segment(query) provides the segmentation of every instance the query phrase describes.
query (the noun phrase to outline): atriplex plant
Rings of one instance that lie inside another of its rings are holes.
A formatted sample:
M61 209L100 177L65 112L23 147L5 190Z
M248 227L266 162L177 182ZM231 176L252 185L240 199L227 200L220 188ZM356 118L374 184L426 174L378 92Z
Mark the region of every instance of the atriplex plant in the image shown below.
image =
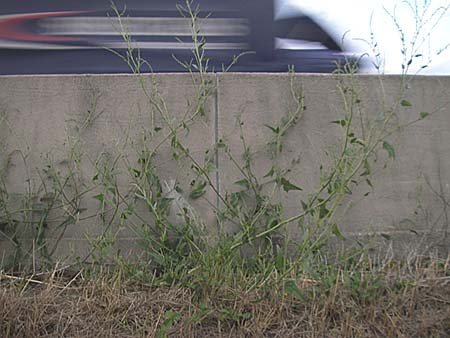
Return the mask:
M294 108L273 125L267 125L267 150L272 161L271 167L262 178L254 170L253 153L243 127L243 120L238 119L237 123L244 154L237 154L224 138L218 138L216 144L206 152L204 160L200 161L192 153L185 139L194 124L207 118L208 106L216 94L217 86L205 49L206 40L201 34L200 9L188 1L178 9L192 29L192 59L187 61L177 60L190 75L195 94L187 100L185 113L179 118L169 107L159 88L156 75L142 73L145 66L151 70L151 62L143 59L127 28L125 14L113 6L122 36L128 47L125 54L112 51L128 64L136 78L148 105L150 122L140 141L123 147L122 152L133 150L136 158L122 154L115 156L103 155L94 160L84 155L82 149L83 131L98 117L96 96L85 122L75 128L69 144L71 149L66 172L56 170L50 159L41 179L40 188L26 196L23 208L11 211L8 206L8 195L5 183L0 184L0 212L2 231L8 227L12 235L7 235L17 247L21 245L16 235L18 223L37 227L32 249L27 252L36 261L36 252L48 262L68 226L87 221L101 227L100 235L92 240L92 247L87 256L80 257L79 262L105 263L109 259L139 276L169 282L193 279L192 272L199 270L204 281L218 281L225 276L232 284L234 272L244 266L262 272L252 283L250 289L266 284L268 275L275 274L279 282L320 260L321 250L332 236L344 238L335 218L345 199L357 185L366 184L372 188L371 178L380 150L384 150L390 159L395 159L395 149L387 139L402 128L425 118L434 112L424 112L405 123L397 120L399 109L412 106L405 98L405 91L408 81L407 69L416 58L416 48L405 49L405 65L398 93L392 104L382 106L376 117L366 113L356 77L357 66L349 64L337 70L337 90L342 100L342 115L333 122L342 133L327 162L322 165L316 187L304 200L298 201L299 211L291 217L286 216L281 192L303 190L288 176L292 168L282 165L285 137L300 123L306 111L304 94L298 83L294 70L290 71L290 86ZM114 243L121 227L130 228L140 237L146 258L132 264L122 256L112 257ZM155 157L170 148L173 164L190 169L195 178L190 182L166 182ZM218 155L225 156L241 176L235 183L240 190L232 192L221 192L216 179L216 160ZM213 194L214 198L210 206L215 212L220 231L214 240L210 239L193 201ZM297 225L300 237L295 254L288 256L288 240L279 241L283 230ZM84 215L81 201L90 194L100 206L97 215ZM57 239L50 248L46 238L49 226L55 224L58 231ZM81 167L82 160L96 170L92 177L87 178ZM241 255L243 246L259 253L253 257ZM118 183L120 175L127 175L129 186L122 186ZM237 55L223 70L228 72L239 59ZM224 231L231 223L235 231L231 233ZM420 21L428 18L419 15L417 28L421 29ZM183 191L182 184L190 186L189 194ZM118 170L125 165L125 172Z

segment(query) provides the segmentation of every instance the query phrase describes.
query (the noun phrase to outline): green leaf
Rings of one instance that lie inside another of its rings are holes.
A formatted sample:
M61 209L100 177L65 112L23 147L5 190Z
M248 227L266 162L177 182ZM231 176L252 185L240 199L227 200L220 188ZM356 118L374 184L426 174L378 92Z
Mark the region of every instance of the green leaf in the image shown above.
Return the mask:
M269 217L267 221L267 228L270 228L276 225L279 221L278 217L277 217L273 215Z
M285 282L284 289L286 293L300 300L305 300L304 297L303 293L300 290L294 280L289 280Z
M285 192L288 192L292 190L298 190L302 191L303 189L291 183L291 182L284 178L281 178L281 184L283 188L284 191L285 189Z
M189 318L188 318L186 322L189 323L199 324L205 316L207 316L208 313L213 312L213 310L210 310L206 304L202 303L199 305L199 309Z
M276 134L278 134L280 130L279 127L277 127L275 128L269 125L265 124L264 126L270 129L270 130Z
M320 219L324 218L328 215L330 211L329 210L326 206L326 204L324 204L320 206L319 213L319 217Z
M250 185L247 179L244 179L234 182L234 184L241 186L247 189L251 188L250 187Z
M347 239L343 235L341 231L337 225L338 224L333 224L332 227L332 233L337 237L342 240L343 240Z
M159 205L159 208L162 210L167 211L171 203L174 199L175 198L161 198Z
M364 172L359 176L369 176L371 173L371 168L369 163L366 158L366 161L365 159L363 164L364 168Z
M277 248L278 250L277 255L275 261L275 266L279 271L283 271L284 270L286 261L284 255L283 256L283 252L278 246Z
M132 169L134 177L137 178L141 176L141 171L140 171L137 169L134 168Z
M420 118L422 119L426 118L429 114L428 112L420 112Z
M219 141L217 143L217 148L225 148L226 146L225 141L224 143L223 139L219 139Z
M403 100L400 102L401 106L406 107L411 107L412 105L409 101L405 100Z
M320 240L316 241L310 248L310 252L314 252L313 253L320 251L326 244L327 246L328 241L328 237L327 236L323 236Z
M337 120L330 122L332 123L341 125L343 128L346 124L346 121L343 119L339 120Z
M387 152L389 157L393 159L395 159L395 151L392 145L386 141L384 141L383 144L383 149Z
M264 175L264 178L271 177L275 174L275 170L273 166L272 166L270 170L269 169L268 173Z
M201 182L192 190L189 196L192 199L197 199L204 195L206 192L206 182Z
M215 171L216 170L216 166L212 163L207 163L205 167L205 170L207 173L211 173Z
M102 203L103 203L105 199L104 198L104 194L101 193L92 197L95 199L96 199Z
M301 201L301 204L304 212L305 211L308 209L308 205L303 201Z
M168 337L168 332L172 327L175 323L177 321L181 318L181 315L174 311L170 310L165 313L165 319L158 331L157 330L156 337L159 338L164 338Z
M144 165L147 161L147 160L144 154L141 155L143 156L138 159L138 163Z

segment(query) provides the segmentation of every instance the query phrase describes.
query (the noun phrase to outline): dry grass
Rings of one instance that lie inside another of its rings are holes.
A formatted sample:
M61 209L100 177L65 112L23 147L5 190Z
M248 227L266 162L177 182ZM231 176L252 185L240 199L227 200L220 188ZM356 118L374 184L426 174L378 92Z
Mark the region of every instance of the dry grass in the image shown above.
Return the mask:
M332 274L323 275L322 279L297 278L296 283L301 294L297 296L280 287L275 287L245 291L245 287L236 290L224 285L210 288L204 287L199 291L192 288L175 286L167 287L151 287L131 281L119 272L86 278L82 271L71 276L67 273L42 275L31 278L3 273L0 277L0 336L5 338L12 337L248 337L450 337L450 279L449 260L424 263L418 260L415 265L401 266L391 264L375 274L366 270L357 272L338 269Z

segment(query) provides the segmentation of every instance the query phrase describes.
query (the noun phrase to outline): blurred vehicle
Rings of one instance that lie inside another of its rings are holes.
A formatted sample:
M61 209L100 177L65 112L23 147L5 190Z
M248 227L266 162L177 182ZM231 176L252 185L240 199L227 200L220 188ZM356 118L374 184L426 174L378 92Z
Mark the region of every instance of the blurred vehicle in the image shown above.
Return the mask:
M97 73L121 73L130 72L129 66L109 49L122 53L126 51L127 43L123 38L117 15L112 9L109 0L42 0L38 1L24 0L0 0L0 74ZM284 72L291 64L297 72L328 73L336 69L336 64L346 62L346 54L332 38L313 20L299 11L289 13L289 17L274 19L274 0L195 0L191 7L199 6L199 22L200 34L207 41L204 47L210 62L210 70L221 71L223 65L229 65L234 56L244 53L230 71L251 72ZM139 47L141 57L148 61L154 72L181 72L185 70L175 59L186 61L192 59L192 34L189 19L181 15L177 5L186 5L185 0L127 0L123 21L133 40L133 45ZM151 71L144 67L143 71Z

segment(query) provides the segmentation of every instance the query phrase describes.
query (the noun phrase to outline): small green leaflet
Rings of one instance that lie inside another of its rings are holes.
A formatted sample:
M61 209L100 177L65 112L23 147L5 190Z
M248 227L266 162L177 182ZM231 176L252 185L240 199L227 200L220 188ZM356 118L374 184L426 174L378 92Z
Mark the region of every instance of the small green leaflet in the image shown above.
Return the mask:
M420 118L422 119L426 118L429 114L428 112L420 112Z
M274 167L272 166L268 173L265 175L264 174L264 178L268 177L272 177L275 173Z
M369 162L366 160L368 159L364 160L363 167L364 165L364 172L360 175L363 176L367 176L371 174L371 170Z
M156 337L159 338L164 338L168 337L168 333L169 331L173 326L181 317L181 315L174 311L170 310L165 313L165 319L159 329L156 333Z
M191 199L197 199L204 195L206 191L205 186L206 188L206 182L201 182L191 191L190 196Z
M308 210L308 205L303 201L301 201L301 204L304 211Z
M247 179L244 179L234 182L234 184L241 186L247 189L251 188L250 187L250 185Z
M346 120L343 119L339 120L331 121L331 123L338 124L342 126L343 128L346 124Z
M304 300L304 296L302 292L300 290L294 280L289 280L285 282L284 288L286 293L293 296L298 299L300 300Z
M221 139L219 139L219 141L217 143L217 148L225 148L226 146L225 142Z
M327 210L326 204L324 204L320 206L319 213L319 218L321 219L327 216L329 213L330 212L328 208ZM319 199L320 203L321 202L324 201Z
M292 190L298 190L302 191L303 189L291 183L291 182L284 178L281 178L281 184L285 192L288 192Z
M403 100L400 102L401 106L406 107L411 107L412 105L409 101L405 100Z
M139 169L132 168L132 170L134 177L139 178L141 175L141 171L137 170Z
M342 240L345 240L346 239L344 235L342 233L337 225L338 224L333 224L332 227L332 233L337 237Z
M92 197L95 199L96 199L102 203L104 203L105 199L104 196L105 195L101 193Z
M280 130L280 128L278 127L275 128L269 125L265 124L264 126L268 128L273 132L276 134L278 134Z
M207 173L211 173L215 171L216 170L216 166L212 163L207 163L205 167L205 170Z
M395 151L392 145L386 141L384 141L383 144L383 148L388 154L389 158L395 159Z

